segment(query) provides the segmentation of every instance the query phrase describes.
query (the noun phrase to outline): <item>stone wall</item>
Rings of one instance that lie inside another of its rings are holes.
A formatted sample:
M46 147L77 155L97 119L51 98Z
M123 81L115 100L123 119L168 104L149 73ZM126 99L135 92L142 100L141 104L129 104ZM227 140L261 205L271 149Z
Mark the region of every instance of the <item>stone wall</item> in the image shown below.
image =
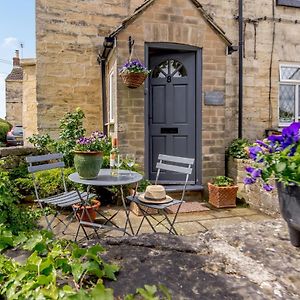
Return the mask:
M23 136L25 145L28 144L27 138L33 134L38 132L37 127L37 112L36 89L36 63L34 59L24 59L20 62L23 68L23 105L22 112L24 116L23 123L23 127L24 131Z
M254 140L263 135L264 129L278 126L278 116L279 64L283 62L288 63L300 63L300 36L298 33L300 29L300 9L290 7L274 6L274 12L275 20L273 23L272 5L277 1L273 0L244 0L245 36L244 84L244 116L243 120L244 130L244 136ZM232 55L227 57L226 86L227 105L226 110L226 129L227 133L225 137L227 143L237 136L237 126L238 72L237 63L238 53ZM221 1L217 0L200 0L201 3L223 29L236 46L238 43L238 20L234 17L238 16L238 0ZM273 49L273 29L275 37Z
M6 83L6 120L12 124L13 125L22 125L22 81L20 80L7 80Z
M263 212L267 214L275 217L279 215L279 203L277 190L276 188L271 192L266 192L262 187L262 183L259 181L252 185L248 186L244 186L243 180L246 176L245 167L253 165L253 161L244 159L237 159L229 157L227 161L227 176L233 179L239 188L238 193L238 198L243 199L250 205L250 207ZM272 185L275 186L275 182L272 182Z
M12 170L19 166L23 164L26 164L25 159L25 157L31 155L35 155L37 154L37 150L36 148L28 147L11 147L7 148L0 148L0 156L1 168L2 168L8 171Z

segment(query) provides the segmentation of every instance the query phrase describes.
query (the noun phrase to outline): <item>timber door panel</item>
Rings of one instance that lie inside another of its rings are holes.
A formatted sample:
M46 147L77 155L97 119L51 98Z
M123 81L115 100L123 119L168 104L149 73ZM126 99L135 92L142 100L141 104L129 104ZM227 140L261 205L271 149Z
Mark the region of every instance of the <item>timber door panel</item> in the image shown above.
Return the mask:
M176 53L171 52L163 55L152 55L150 58L150 65L152 72L150 80L149 99L149 155L149 176L150 180L154 180L156 175L156 164L159 153L164 154L196 158L196 124L195 79L196 56L194 52ZM160 175L161 182L180 183L185 179L176 173L166 172ZM191 182L195 182L195 170L190 177Z

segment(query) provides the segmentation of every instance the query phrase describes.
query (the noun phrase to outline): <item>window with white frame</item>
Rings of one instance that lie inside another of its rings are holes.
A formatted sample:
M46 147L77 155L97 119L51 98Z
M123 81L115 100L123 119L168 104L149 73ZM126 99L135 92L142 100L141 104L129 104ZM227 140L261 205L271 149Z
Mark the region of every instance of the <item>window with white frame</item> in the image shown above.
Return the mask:
M115 65L111 70L109 74L109 123L113 123L114 121L115 108L116 100L116 70Z
M280 75L279 98L279 124L283 126L289 124L294 121L300 121L300 64L298 65L280 65Z

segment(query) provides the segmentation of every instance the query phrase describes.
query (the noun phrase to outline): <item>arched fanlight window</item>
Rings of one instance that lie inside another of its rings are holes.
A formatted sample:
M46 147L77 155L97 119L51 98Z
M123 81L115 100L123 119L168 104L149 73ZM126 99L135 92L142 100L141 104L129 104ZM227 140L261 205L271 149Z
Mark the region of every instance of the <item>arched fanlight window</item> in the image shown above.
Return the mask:
M157 65L154 69L152 73L152 78L164 78L169 76L178 78L185 77L187 76L187 72L185 67L184 66L180 61L173 59L169 59Z

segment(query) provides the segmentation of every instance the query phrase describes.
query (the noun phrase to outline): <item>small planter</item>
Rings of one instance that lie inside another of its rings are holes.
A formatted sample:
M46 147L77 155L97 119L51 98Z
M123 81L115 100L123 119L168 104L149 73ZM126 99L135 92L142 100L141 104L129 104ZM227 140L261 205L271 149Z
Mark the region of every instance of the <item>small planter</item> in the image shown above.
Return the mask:
M296 247L300 247L300 186L295 185L285 186L280 182L276 182L277 186L281 213L285 221L287 222L289 230L291 244Z
M74 203L73 208L78 210L76 214L78 219L82 220L80 221L90 222L95 220L96 218L97 212L96 212L99 208L101 204L102 203L98 200L91 200L92 205L86 207L87 212L85 211L84 210L82 206L79 205L81 204L75 204ZM90 219L89 217L90 215Z
M238 188L238 186L234 185L232 186L220 187L210 183L208 183L209 197L209 203L218 208L223 208L236 207L236 200Z
M92 179L96 178L101 168L103 160L103 156L102 152L74 151L74 164L75 168L79 175L81 179Z
M132 89L137 88L142 85L146 78L147 78L147 74L143 73L125 72L121 73L120 72L121 79L122 77L123 82L127 87L132 88Z

